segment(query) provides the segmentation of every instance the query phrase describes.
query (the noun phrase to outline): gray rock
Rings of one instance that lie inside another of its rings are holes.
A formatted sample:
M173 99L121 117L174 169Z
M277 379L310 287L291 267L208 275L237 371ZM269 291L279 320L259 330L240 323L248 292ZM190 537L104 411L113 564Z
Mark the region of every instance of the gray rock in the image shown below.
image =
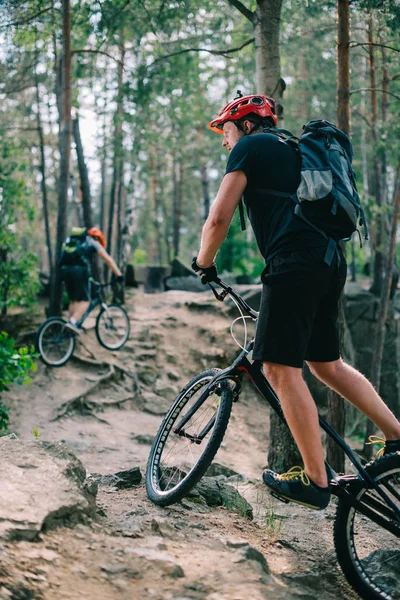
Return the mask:
M260 564L264 573L269 574L270 572L267 562L263 554L259 551L253 547L248 544L242 548L238 552L238 557L233 562L246 562L250 560L256 562Z
M98 480L99 485L109 486L113 486L119 489L128 489L133 487L139 484L142 479L142 475L139 467L134 467L132 469L115 473L116 474L102 475Z
M0 466L0 516L0 538L11 540L16 539L32 540L44 529L53 528L62 524L70 524L80 520L83 515L95 513L95 494L91 493L86 485L86 470L74 454L63 444L37 441L25 442L8 437L0 438L0 454L2 458Z
M149 391L142 391L140 399L141 401L143 411L155 415L164 415L169 409L174 398L168 398L164 396L159 395Z
M232 477L230 476L240 477L239 473L228 467L217 462L213 462L206 472L206 477L216 477L222 475L226 477Z
M194 493L200 494L208 506L214 507L219 506L224 506L229 509L236 511L243 516L250 519L253 519L253 510L251 505L239 493L235 488L221 481L208 477L203 477L201 480L189 494L187 500Z
M145 385L150 385L154 384L157 379L158 373L157 375L157 371L154 367L148 366L140 366L137 371L137 375L140 382L141 382Z
M182 276L168 277L165 281L165 286L167 291L173 290L177 290L189 292L204 292L209 290L208 286L205 286L201 283L200 278L194 275L187 276Z
M385 592L394 598L400 597L400 550L383 550L381 549L373 552L366 558L362 560L363 565L367 572L371 573L375 582L382 587Z

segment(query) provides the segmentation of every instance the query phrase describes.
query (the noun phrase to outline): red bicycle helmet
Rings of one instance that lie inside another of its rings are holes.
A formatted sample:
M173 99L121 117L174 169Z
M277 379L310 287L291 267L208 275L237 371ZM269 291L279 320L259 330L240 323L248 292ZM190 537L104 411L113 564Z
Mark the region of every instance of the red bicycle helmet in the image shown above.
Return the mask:
M106 245L106 243L105 238L103 233L99 228L95 227L88 229L87 234L97 239L97 240L101 245L104 249Z
M217 118L212 121L208 124L208 128L220 134L223 134L223 126L226 121L236 121L252 113L256 114L263 118L270 117L276 126L278 120L275 111L275 101L271 98L261 95L249 95L236 98L222 109Z

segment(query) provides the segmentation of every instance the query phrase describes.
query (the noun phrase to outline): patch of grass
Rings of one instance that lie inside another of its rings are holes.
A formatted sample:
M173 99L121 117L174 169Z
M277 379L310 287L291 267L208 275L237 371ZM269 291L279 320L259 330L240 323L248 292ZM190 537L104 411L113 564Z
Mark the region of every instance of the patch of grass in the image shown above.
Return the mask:
M266 512L265 517L265 528L267 535L268 539L272 542L276 541L280 536L283 526L283 521L281 517L276 514L273 507L269 507Z

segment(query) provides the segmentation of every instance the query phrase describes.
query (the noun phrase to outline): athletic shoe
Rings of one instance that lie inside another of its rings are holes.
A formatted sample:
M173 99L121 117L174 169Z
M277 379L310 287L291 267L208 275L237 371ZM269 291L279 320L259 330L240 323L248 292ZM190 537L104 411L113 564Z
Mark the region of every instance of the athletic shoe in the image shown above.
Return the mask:
M285 502L294 502L315 510L321 510L326 508L329 503L331 495L330 486L322 488L313 483L301 467L296 466L291 468L287 473L282 474L278 474L270 470L263 471L263 480L265 484L270 490L272 495Z
M379 458L392 453L400 452L400 440L387 440L379 436L371 435L373 436L369 436L369 441L366 445L377 444L383 445L378 451L376 456Z
M65 322L65 328L69 329L70 330L76 335L81 335L82 331L78 326L70 321L69 320L66 324Z

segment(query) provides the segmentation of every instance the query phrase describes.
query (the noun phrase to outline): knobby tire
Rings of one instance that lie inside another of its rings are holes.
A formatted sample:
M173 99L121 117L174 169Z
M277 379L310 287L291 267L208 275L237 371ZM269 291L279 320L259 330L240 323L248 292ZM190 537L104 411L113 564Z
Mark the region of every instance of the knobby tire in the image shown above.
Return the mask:
M334 525L334 541L337 557L342 570L347 580L356 592L365 600L400 600L399 587L394 594L386 589L382 582L382 575L377 572L375 581L371 574L371 567L368 572L362 563L371 557L361 560L357 553L359 540L359 532L354 532L354 521L360 514L357 509L350 506L344 499L340 497ZM400 453L398 452L383 457L372 462L366 468L370 475L382 481L392 477L400 478ZM362 485L356 496L360 499L367 489ZM395 536L392 537L393 543L397 552L397 545ZM400 561L400 536L397 540ZM391 534L382 529L383 535L391 536ZM368 525L369 519L363 516L364 522ZM377 531L379 526L375 524Z
M146 472L146 488L149 499L154 503L160 506L168 506L181 500L200 480L211 464L222 442L230 417L233 399L233 394L228 382L223 380L220 382L221 392L219 406L210 438L197 462L179 484L169 492L161 494L154 486L154 472L157 455L161 456L167 440L170 435L174 435L172 431L173 425L177 421L190 399L190 395L186 401L179 409L177 415L173 416L175 411L188 395L194 386L203 379L207 378L211 379L221 370L217 369L209 369L200 373L189 382L177 396L163 420L152 446L149 457ZM168 428L170 426L169 431L163 441L163 436Z

